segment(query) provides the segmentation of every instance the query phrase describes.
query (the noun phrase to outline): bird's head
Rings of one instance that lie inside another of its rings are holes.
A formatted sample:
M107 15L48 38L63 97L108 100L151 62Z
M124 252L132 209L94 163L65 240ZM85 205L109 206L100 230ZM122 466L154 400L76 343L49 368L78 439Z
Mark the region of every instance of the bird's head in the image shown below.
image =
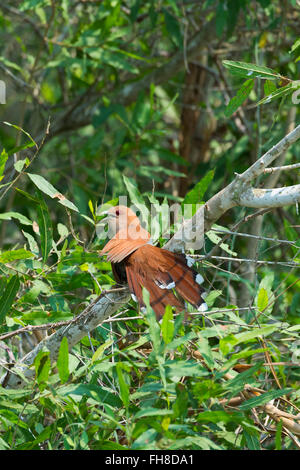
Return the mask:
M108 223L109 230L108 234L110 238L121 232L122 234L126 231L128 238L135 238L133 234L140 234L141 229L142 230L139 219L136 215L133 210L125 206L120 205L110 208L108 211L101 213L106 215L107 217L100 222Z

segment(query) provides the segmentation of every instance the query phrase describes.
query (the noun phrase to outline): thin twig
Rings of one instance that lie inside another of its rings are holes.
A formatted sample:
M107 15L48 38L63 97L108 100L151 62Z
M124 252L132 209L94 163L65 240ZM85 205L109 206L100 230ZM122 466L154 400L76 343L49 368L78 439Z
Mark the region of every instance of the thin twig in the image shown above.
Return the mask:
M272 173L276 171L286 171L296 169L300 169L300 163L296 163L298 164L293 164L282 166L266 168L263 173Z

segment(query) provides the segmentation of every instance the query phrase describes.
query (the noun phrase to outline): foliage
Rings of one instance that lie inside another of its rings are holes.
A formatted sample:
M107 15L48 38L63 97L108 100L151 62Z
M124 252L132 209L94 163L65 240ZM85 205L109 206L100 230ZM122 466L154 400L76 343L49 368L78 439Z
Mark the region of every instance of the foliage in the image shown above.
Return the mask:
M299 49L297 1L201 1L105 0L100 2L40 0L22 0L16 5L9 1L0 7L1 39L0 71L6 86L6 104L1 104L0 147L0 243L0 336L30 324L35 326L71 320L103 291L115 285L110 265L97 254L105 242L96 236L102 203L116 204L120 196L128 194L131 202L142 208L141 218L148 219L147 206L174 203L203 204L276 143L299 118ZM243 220L254 211L237 206L206 234L203 254L214 252L214 256L196 264L207 282L209 313L206 318L197 316L187 322L167 309L161 324L156 321L150 308L146 316L137 318L137 305L132 301L121 310L129 320L106 322L88 335L69 353L65 338L61 344L57 361L51 361L49 351L41 351L34 361L35 380L18 391L0 386L0 449L293 449L297 446L280 421L263 428L264 404L273 399L289 414L299 403L299 293L299 207L288 207L265 213L261 233L252 232L255 219ZM0 354L3 367L22 357L40 341L45 330L36 330L0 342ZM225 403L244 391L245 384L263 391L231 408ZM281 173L276 183L282 186L298 184L297 171ZM284 164L299 162L299 146L294 145L286 154ZM161 218L156 240L162 247L166 239L165 220ZM258 237L256 252L250 250L251 234ZM253 276L249 277L249 260L255 256ZM243 371L234 366L243 363Z

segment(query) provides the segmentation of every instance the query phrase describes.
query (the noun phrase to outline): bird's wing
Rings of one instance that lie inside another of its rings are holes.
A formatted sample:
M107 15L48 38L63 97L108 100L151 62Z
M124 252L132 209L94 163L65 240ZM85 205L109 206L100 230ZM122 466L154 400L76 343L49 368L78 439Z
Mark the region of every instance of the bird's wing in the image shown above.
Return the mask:
M118 232L118 234L109 241L100 252L100 256L101 255L107 254L107 260L111 262L118 263L124 260L128 256L141 247L148 244L150 239L150 235L147 231L142 229L141 236L135 239L128 238L126 230Z
M146 288L149 292L150 296L150 303L159 318L162 316L165 310L166 305L174 306L178 310L184 310L184 303L174 294L173 289L196 308L201 311L205 311L208 307L204 301L204 290L200 285L203 281L202 276L192 269L188 260L184 255L176 254L150 245L146 245L133 252L125 262L126 273L130 291L135 297L141 307L144 306L142 291L142 287Z

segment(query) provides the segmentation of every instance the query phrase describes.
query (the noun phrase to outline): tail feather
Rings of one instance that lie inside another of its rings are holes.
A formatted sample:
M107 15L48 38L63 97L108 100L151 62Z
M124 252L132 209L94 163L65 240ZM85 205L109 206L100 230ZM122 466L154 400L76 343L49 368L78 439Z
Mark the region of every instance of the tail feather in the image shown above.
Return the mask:
M158 285L150 278L141 277L140 275L133 270L131 266L126 266L126 271L129 288L134 300L138 302L140 307L141 308L145 307L142 288L144 287L149 293L150 299L150 304L156 314L158 318L162 317L165 311L166 306L170 305L174 307L179 311L183 311L184 307L183 303L178 299L177 299L172 290L167 289L163 289Z
M165 250L161 250L161 255L163 255L164 262L163 264L164 268L170 275L175 284L176 291L187 301L192 304L195 308L199 309L202 306L203 311L207 307L202 296L206 291L200 286L204 281L203 277L192 268L193 260L190 258L184 255L172 253Z
M138 302L140 306L141 307L145 306L143 301L142 286L138 281L138 277L135 273L130 267L131 266L126 266L126 272L129 289L134 300Z
M170 267L170 273L172 278L175 283L175 287L177 291L181 296L195 307L199 308L204 301L202 295L205 291L199 284L196 280L198 273L190 268L181 266L177 264Z

